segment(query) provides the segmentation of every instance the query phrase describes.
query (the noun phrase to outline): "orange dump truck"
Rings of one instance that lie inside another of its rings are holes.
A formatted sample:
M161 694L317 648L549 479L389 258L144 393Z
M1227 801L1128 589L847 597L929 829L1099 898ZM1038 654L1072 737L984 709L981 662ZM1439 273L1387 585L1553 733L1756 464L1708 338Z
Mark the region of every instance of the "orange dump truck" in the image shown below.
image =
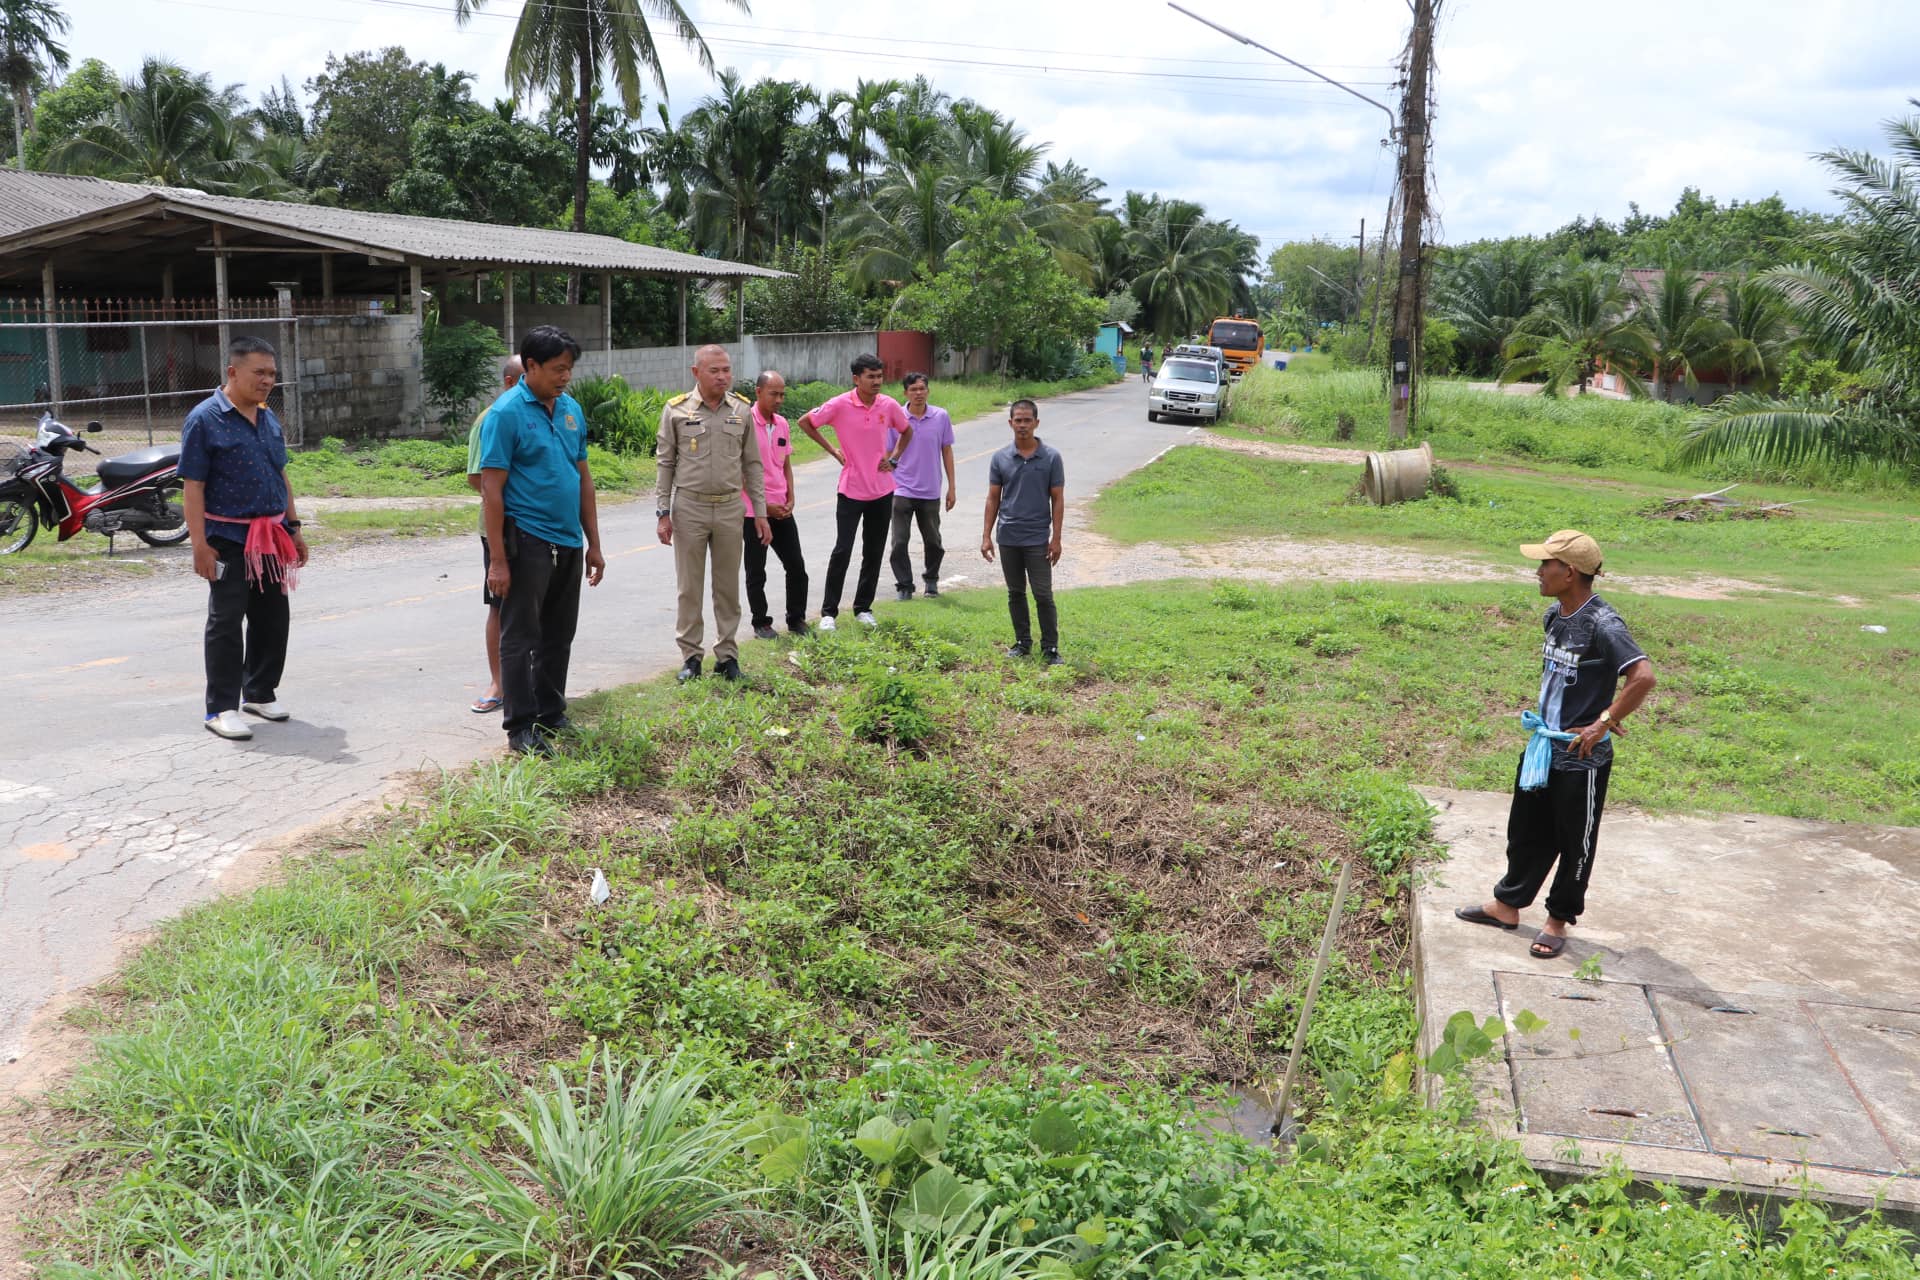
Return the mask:
M1248 318L1235 316L1219 318L1213 321L1209 329L1208 344L1219 348L1232 371L1237 376L1259 363L1265 351L1264 335L1258 323Z

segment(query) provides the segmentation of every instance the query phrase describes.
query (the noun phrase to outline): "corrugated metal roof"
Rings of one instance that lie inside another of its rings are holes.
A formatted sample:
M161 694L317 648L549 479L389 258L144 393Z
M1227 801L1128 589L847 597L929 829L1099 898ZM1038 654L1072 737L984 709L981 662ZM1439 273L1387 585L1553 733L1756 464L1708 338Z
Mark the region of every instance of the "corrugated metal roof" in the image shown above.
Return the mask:
M240 220L282 236L337 242L421 262L478 263L602 272L630 272L712 279L781 276L775 270L589 234L221 196L188 189L142 186L79 176L0 170L0 255L10 250L9 241L64 222L83 226L88 217L147 201L158 217L162 212L199 213L221 221Z

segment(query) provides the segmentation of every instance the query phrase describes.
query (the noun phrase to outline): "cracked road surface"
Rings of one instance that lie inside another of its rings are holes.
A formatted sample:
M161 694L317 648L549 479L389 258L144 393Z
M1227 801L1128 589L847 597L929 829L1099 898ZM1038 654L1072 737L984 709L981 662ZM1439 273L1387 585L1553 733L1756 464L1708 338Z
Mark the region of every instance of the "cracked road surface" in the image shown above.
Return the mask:
M223 874L259 845L374 797L405 771L456 766L504 747L498 719L466 710L485 684L477 537L425 540L397 539L319 552L297 591L283 700L294 712L289 724L256 723L252 742L226 743L201 728L203 587L176 569L138 584L7 600L0 614L0 650L9 656L0 693L13 708L0 756L0 1086L19 1077L30 1021L49 1001L107 977L126 939L214 895ZM575 694L632 681L677 665L671 555L656 542L651 503L641 500L602 511L607 580L584 593L569 685ZM1043 403L1041 436L1065 453L1073 505L1190 435L1185 428L1146 424L1141 385L1131 381ZM959 505L946 517L946 572L968 586L999 584L975 549L989 456L1010 437L997 414L955 428ZM832 537L836 464L824 459L797 469L803 539L816 602ZM882 567L879 613L925 607L891 604L891 575ZM745 637L741 660L749 670L768 659ZM769 587L777 604L780 579L775 561ZM1070 528L1064 570L1075 548Z

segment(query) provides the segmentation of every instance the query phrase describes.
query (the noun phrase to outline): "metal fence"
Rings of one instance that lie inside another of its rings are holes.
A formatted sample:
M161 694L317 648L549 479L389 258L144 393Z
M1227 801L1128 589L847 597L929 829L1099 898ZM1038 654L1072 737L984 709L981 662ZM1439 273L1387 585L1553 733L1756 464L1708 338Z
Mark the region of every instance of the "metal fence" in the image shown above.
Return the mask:
M294 315L282 299L233 299L222 316L212 300L62 299L50 313L40 302L0 299L0 440L31 439L42 414L50 412L78 432L89 421L100 421L104 431L89 439L107 456L145 445L176 441L185 415L223 381L227 345L238 336L257 336L275 347L281 379L269 401L292 446L305 443L301 387L303 329L322 316L382 314L380 302L357 299L303 300L300 313ZM69 457L70 471L89 472L97 460L91 453Z

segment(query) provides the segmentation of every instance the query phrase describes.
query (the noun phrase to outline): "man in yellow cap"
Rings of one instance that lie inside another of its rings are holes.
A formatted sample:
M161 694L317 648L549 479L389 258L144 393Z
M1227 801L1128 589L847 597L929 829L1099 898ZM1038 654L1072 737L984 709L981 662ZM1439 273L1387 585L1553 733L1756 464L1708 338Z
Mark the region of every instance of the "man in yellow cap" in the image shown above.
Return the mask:
M739 599L745 530L739 507L742 491L759 514L752 519L754 534L763 546L772 540L766 512L762 456L749 424L751 402L732 392L731 358L724 347L712 343L696 350L691 371L696 389L671 399L662 410L657 443L657 535L661 544L673 547L677 584L677 640L683 662L677 678L683 683L700 678L705 635L702 604L709 552L712 560L711 592L714 610L716 674L729 681L740 681L736 634L740 619Z
M1522 545L1521 553L1540 562L1536 575L1540 594L1557 600L1544 619L1543 671L1537 711L1524 720L1534 732L1522 761L1510 813L1506 872L1487 903L1456 909L1459 919L1509 930L1517 929L1521 910L1532 904L1557 861L1559 866L1545 902L1549 920L1530 945L1530 954L1548 960L1564 951L1567 931L1584 909L1613 755L1611 736L1622 734L1621 721L1638 709L1656 684L1651 664L1615 610L1592 590L1602 567L1602 550L1590 536L1575 530L1561 530L1539 544Z

